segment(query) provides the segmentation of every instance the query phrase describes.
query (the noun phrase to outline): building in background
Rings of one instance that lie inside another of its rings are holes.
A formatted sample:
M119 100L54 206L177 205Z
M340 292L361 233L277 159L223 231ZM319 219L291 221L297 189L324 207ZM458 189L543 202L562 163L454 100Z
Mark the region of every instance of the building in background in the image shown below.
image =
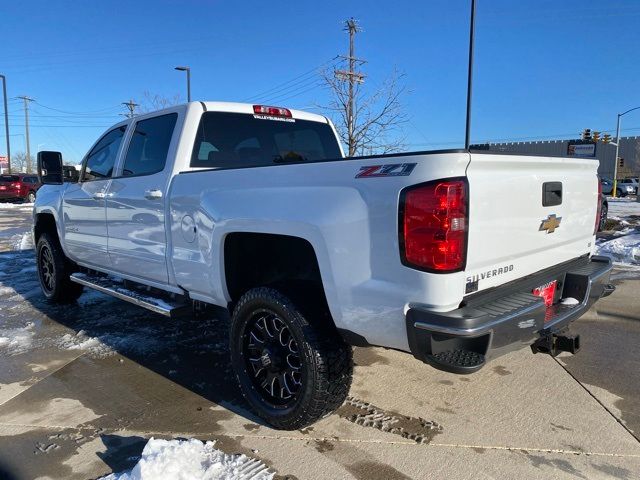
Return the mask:
M615 154L616 147L610 143L579 140L551 140L547 141L492 143L471 146L474 148L499 152L557 156L589 158L600 161L598 172L602 178L612 179L614 174ZM640 136L633 136L620 138L618 178L637 177L640 173Z
M8 157L4 156L0 156L0 174L6 173L8 170Z

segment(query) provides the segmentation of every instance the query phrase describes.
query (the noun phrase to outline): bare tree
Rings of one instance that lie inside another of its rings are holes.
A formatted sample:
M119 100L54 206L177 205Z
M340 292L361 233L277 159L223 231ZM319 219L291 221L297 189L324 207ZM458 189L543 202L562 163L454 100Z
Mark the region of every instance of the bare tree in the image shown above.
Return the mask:
M27 161L27 157L26 153L22 152L18 152L16 153L12 153L11 160L11 171L14 173L26 172L28 162ZM32 155L31 161L31 165L36 165Z
M142 99L135 102L139 104L138 113L145 113L170 107L171 106L183 103L183 101L178 93L171 97L167 97L157 94L153 94L148 91L144 91Z
M402 83L405 75L395 70L378 88L371 92L361 83L356 83L353 88L354 101L353 116L353 134L349 136L349 82L340 78L334 70L326 70L321 73L323 82L328 88L331 94L330 103L326 106L320 106L328 113L335 125L339 135L348 148L348 156L392 153L403 150L406 146L402 125L408 121L401 99L406 92L406 88Z

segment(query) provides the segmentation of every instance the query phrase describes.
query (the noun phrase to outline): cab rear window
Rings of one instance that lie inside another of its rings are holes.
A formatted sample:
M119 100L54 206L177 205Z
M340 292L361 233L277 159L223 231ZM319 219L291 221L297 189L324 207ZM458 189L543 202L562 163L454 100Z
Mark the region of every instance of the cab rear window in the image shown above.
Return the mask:
M214 112L206 112L202 116L192 154L191 167L224 168L234 168L317 161L342 158L334 132L327 123L316 122L296 119L292 121L282 121L259 118L249 114Z

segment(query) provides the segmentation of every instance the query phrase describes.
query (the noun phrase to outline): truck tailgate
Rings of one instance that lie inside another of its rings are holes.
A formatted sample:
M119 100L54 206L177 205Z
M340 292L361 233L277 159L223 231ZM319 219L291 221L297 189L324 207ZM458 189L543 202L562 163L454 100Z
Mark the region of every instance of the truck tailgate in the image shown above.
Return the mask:
M591 252L594 244L594 230L598 200L597 160L506 155L485 153L473 153L467 172L469 184L469 227L465 293L471 293L506 283ZM543 201L545 186L549 192L546 197L547 203L559 203L555 192L560 184L562 189L561 203L545 207Z

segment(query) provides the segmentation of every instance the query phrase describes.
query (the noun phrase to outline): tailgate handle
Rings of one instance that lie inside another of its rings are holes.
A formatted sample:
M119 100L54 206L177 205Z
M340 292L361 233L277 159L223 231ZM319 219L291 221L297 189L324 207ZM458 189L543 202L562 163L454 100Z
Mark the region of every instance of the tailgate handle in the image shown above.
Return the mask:
M542 207L561 205L562 203L562 182L545 182L542 186Z

